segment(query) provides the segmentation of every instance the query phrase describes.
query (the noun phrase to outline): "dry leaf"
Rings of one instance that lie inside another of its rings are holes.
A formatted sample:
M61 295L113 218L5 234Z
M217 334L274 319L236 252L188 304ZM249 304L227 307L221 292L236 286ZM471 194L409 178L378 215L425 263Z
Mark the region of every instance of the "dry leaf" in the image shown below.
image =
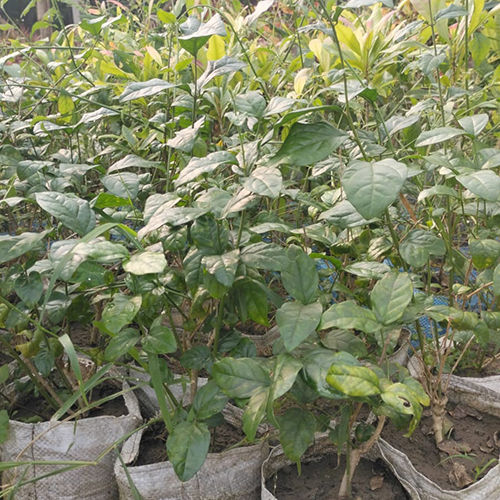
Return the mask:
M495 445L495 446L500 447L500 433L499 431L495 431L494 435L493 433L493 438Z
M384 479L384 476L380 476L376 475L377 476L373 476L370 480L370 489L373 491L382 488Z
M437 445L439 450L444 452L450 455L455 455L459 454L468 453L472 450L471 446L467 443L462 441L458 442L453 440L445 440Z
M481 451L484 453L491 453L494 449L494 447L489 445L490 440L489 439L486 446L480 445L479 446L480 451Z
M451 484L455 485L458 488L463 488L473 483L474 482L467 472L465 466L456 462L453 462L453 469L449 473L448 478Z

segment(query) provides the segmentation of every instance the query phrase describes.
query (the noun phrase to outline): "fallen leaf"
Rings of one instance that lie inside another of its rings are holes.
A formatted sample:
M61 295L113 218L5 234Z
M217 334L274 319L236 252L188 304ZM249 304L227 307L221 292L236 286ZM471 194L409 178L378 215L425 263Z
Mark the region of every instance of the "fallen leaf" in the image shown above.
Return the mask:
M467 472L465 466L456 462L453 462L453 467L448 476L450 483L454 485L458 488L463 488L468 485L472 484L474 482Z
M376 475L377 476L373 476L370 480L370 489L373 491L382 488L384 479L384 476L380 476Z
M500 447L500 433L499 431L495 431L494 435L493 433L493 438L494 442L497 447Z
M464 408L463 406L457 406L454 410L450 411L449 412L451 416L457 419L461 419L465 418L468 414Z
M461 441L460 442L452 440L445 440L440 443L437 446L439 450L444 452L450 455L455 455L460 454L467 453L471 452L472 448L468 443Z

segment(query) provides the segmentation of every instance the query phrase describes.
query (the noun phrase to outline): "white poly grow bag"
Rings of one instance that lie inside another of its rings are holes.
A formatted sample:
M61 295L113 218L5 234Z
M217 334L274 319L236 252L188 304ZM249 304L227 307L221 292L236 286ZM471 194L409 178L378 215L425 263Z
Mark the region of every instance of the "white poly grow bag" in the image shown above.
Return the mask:
M398 450L382 439L378 439L377 446L381 456L410 495L413 500L493 500L500 499L500 465L497 465L486 474L482 479L462 490L444 490L434 482L416 470L407 455Z
M129 414L121 416L103 416L84 418L77 421L49 421L31 424L13 420L9 421L9 434L0 451L0 462L66 461L95 461L106 450L140 425L142 420L138 401L133 391L122 394ZM16 490L14 497L17 500L113 500L117 498L117 486L114 479L113 465L118 452L114 450L104 456L97 465L82 466L46 477L25 485ZM65 466L37 464L24 465L7 470L2 473L2 487L5 488L20 481L26 481L46 475ZM123 389L128 389L128 385L123 382Z
M115 465L115 477L118 484L120 500L136 500L130 482L132 482L143 500L253 500L258 498L261 465L268 455L269 445L265 442L229 450L219 453L209 453L202 467L193 478L185 482L179 480L170 461L139 466L132 465L138 457L140 443L144 430L140 430L126 441L121 452L121 460L117 459ZM129 367L130 377L138 383L138 396L146 412L151 415L158 414L160 409L155 392L149 385L150 376L134 367ZM226 422L236 427L241 427L243 410L228 403L222 412ZM183 406L189 405L191 401L189 385L177 383L169 386L170 391ZM198 378L196 386L201 387L208 382L206 378ZM257 432L259 436L267 430L267 426L259 425Z
M378 439L377 447L382 457L407 491L413 500L481 500L500 499L500 463L491 469L482 479L461 490L445 490L421 473L417 471L406 454L398 450L382 439ZM450 401L468 405L482 412L500 417L500 376L491 376L482 378L462 377L450 375L447 396ZM416 358L412 357L407 365L412 376L418 379L422 374L422 367ZM448 375L444 374L443 381L447 380Z
M284 467L294 463L286 457L281 444L273 448L262 465L261 470L261 500L278 500L267 488L266 483L267 479ZM324 455L337 452L337 448L329 438L329 432L315 434L314 443L310 446L302 457L301 461L305 463L321 459Z
M121 454L121 459L115 461L115 476L118 484L120 500L135 500L131 481L138 492L142 500L254 500L258 499L258 489L262 462L267 458L269 448L267 442L263 441L257 444L228 450L220 453L209 453L203 465L196 475L188 481L183 482L178 479L171 463L167 461L159 463L139 466L131 466L138 456L143 429L129 438L124 445Z

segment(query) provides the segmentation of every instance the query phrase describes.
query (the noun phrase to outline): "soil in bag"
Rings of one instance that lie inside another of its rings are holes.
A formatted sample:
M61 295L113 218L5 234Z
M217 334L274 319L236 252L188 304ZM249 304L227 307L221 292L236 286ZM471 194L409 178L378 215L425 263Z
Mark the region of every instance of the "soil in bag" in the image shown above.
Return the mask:
M168 435L163 422L159 422L148 427L143 434L140 445L138 457L134 465L137 466L163 462L167 461L166 442ZM246 438L244 433L227 422L225 422L211 429L211 441L209 453L219 453L228 449L236 445Z
M491 468L497 465L500 451L500 419L496 417L486 414L462 404L456 405L448 403L446 416L450 430L445 439L437 448L432 430L432 420L429 410L425 411L420 423L412 435L408 438L404 436L404 432L397 430L390 422L385 428L382 434L383 439L396 448L407 455L416 470L446 490L459 490L482 478Z
M296 465L289 465L278 471L276 475L271 476L266 483L266 487L279 500L328 500L335 499L341 483L345 465L344 456L338 464L336 455L329 454L324 456L318 461L311 462L301 465L301 475L298 474ZM409 497L402 486L383 461L379 460L373 462L367 459L362 459L357 467L352 484L352 498L366 500L407 500Z
M22 394L18 397L11 410L9 410L10 418L19 421L32 423L50 420L55 410L40 396L35 396L31 394ZM102 416L118 416L127 415L128 411L122 396L118 396L97 406L96 406L78 418L86 418ZM87 396L89 402L101 400L114 394L120 390L120 389L110 384L106 384L95 388ZM74 412L80 409L75 405L71 408Z

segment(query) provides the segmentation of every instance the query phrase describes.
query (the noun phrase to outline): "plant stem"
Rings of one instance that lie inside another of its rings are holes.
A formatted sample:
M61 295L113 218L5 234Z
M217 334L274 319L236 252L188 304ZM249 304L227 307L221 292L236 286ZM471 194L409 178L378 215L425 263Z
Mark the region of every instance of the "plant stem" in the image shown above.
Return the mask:
M223 295L219 303L217 311L217 318L214 333L213 351L213 355L216 356L218 351L218 346L221 328L223 319L225 302L226 295Z
M380 436L384 426L386 418L384 415L379 417L376 429L375 430L370 438L358 448L351 451L349 458L346 457L346 470L343 476L338 496L339 499L345 499L350 498L351 486L353 476L362 456L369 452Z
M446 126L446 120L444 112L444 102L439 70L437 66L436 70L438 90L439 94L440 106L440 110L442 121L443 127ZM434 52L434 56L437 57L436 35L434 25L435 27L432 9L432 5L431 0L428 0L428 4L430 20L430 24L432 36L432 40Z

